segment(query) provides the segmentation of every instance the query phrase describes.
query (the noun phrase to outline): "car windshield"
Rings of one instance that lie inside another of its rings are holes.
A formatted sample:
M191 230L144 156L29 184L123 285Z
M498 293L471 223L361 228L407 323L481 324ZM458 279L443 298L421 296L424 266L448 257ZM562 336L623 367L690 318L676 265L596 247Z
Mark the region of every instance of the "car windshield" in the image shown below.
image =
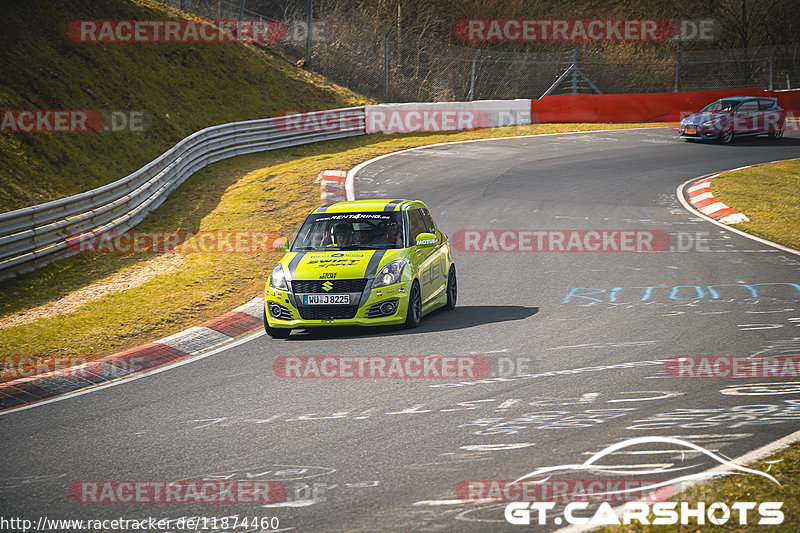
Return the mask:
M349 249L379 249L402 248L404 241L402 212L362 212L360 213L322 213L309 215L303 223L292 246L291 251L313 250L317 251Z
M739 101L733 100L719 100L708 105L701 111L710 112L728 112L734 109L739 103Z

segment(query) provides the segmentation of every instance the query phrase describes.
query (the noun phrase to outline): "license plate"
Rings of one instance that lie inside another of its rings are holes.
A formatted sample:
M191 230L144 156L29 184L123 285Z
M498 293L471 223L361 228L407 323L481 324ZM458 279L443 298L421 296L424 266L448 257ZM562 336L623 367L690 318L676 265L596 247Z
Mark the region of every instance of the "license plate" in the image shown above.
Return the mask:
M304 305L350 305L350 294L306 294L302 296Z
M687 134L696 134L697 132L697 130L695 129L686 129L685 132Z

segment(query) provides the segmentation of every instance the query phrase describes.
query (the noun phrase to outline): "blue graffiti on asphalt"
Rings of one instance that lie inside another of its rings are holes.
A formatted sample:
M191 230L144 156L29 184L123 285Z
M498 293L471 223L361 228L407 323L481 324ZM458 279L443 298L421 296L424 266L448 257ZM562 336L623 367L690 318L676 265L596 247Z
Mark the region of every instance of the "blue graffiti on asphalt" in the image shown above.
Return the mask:
M769 294L773 296L778 292L796 296L800 295L800 284L795 283L776 282L772 283L736 284L691 285L679 286L649 286L615 287L607 289L580 287L571 288L568 294L564 296L561 303L568 303L574 299L579 299L603 303L613 303L618 301L622 292L625 299L636 298L641 302L664 298L666 294L670 300L689 300L693 301L703 299L740 299L744 297L757 298L764 295L765 290L761 288L761 295L757 287L780 286L779 290L772 289ZM722 289L730 287L737 289Z

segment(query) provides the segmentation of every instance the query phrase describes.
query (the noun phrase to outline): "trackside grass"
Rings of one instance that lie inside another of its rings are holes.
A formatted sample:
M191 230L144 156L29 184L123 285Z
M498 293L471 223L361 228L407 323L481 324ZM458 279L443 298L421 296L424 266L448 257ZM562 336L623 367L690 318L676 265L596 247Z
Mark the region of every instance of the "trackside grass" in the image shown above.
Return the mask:
M275 231L290 237L308 212L319 203L319 186L313 182L320 171L327 169L348 169L375 156L407 148L448 141L531 134L632 127L630 125L571 124L509 127L446 134L370 135L241 156L213 164L193 175L135 229L143 231L198 231L239 230ZM72 310L25 324L0 328L1 357L70 357L90 360L153 341L222 314L260 294L278 254L210 253L181 254L182 264L178 270L167 270L140 285L108 294ZM5 318L62 298L80 289L86 289L116 274L144 267L144 262L153 259L153 254L78 254L17 278L0 282L0 317ZM6 380L14 376L2 374Z
M751 221L735 225L735 227L756 235L796 249L800 249L800 159L772 163L726 173L711 181L711 191L715 197L727 205L745 214Z

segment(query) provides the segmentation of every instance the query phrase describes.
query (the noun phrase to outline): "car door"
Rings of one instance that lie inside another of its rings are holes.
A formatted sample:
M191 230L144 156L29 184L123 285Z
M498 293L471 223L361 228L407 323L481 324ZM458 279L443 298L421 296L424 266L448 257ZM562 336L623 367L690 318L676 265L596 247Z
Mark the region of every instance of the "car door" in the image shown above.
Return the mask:
M421 210L417 208L408 211L409 233L411 244L411 260L418 267L421 296L423 308L430 303L431 299L435 294L435 287L433 283L433 277L435 273L435 265L437 257L437 246L418 246L415 244L417 236L422 233L428 233L428 228L423 216Z
M436 257L431 263L430 272L430 281L433 287L432 300L434 300L445 293L447 285L447 275L449 265L447 255L447 248L445 244L445 238L443 234L436 226L435 222L427 209L422 208L421 212L429 233L436 235L437 242L436 249L434 253Z
M758 131L765 133L774 133L782 128L780 111L777 108L775 100L763 98L759 100L759 111L761 115L762 123L758 124Z
M734 134L746 134L751 133L755 130L756 124L759 120L758 100L756 99L744 101L734 113Z

